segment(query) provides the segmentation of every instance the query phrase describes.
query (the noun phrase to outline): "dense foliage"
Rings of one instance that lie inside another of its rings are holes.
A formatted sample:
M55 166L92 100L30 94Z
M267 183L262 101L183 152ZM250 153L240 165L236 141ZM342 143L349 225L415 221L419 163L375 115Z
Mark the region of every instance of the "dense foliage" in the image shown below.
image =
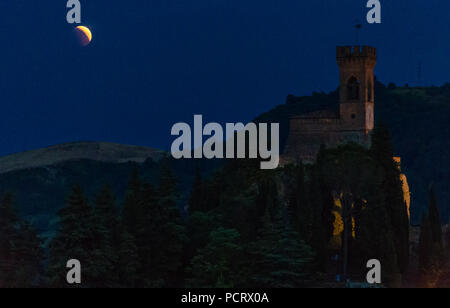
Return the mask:
M46 248L49 257L44 257L39 239L29 226L20 220L13 210L11 196L7 195L0 208L2 232L0 238L1 245L0 268L7 275L9 285L68 287L66 261L77 258L82 264L82 287L91 287L294 287L332 285L342 286L336 278L365 281L367 260L377 258L383 263L383 282L389 286L399 286L409 267L409 235L407 211L403 199L399 169L392 157L392 142L386 129L379 127L374 132L372 149L365 149L355 144L348 144L335 149L321 149L315 164L307 165L300 163L269 171L259 169L259 162L254 160L233 160L212 174L206 175L198 168L195 174L190 196L180 205L179 185L170 167L170 158L163 159L156 184L143 180L136 168L131 169L126 196L123 202L117 202L110 185L104 185L90 202L81 186L74 186L65 205L58 212L58 229ZM443 250L442 234L438 240L435 225L439 220L436 202L433 198L430 207L429 230L424 228L423 237L436 238ZM11 271L18 265L10 262L20 262L26 273ZM12 239L21 244L8 246ZM22 257L11 257L12 253ZM27 281L23 277L34 277Z
M341 286L346 279L365 281L366 261L375 258L381 260L383 283L388 286L400 286L417 269L425 286L442 286L446 284L446 261L449 255L449 232L442 234L441 222L448 219L448 210L444 201L450 181L446 172L445 137L438 137L445 129L441 115L449 107L450 87L420 89L387 87L377 82L377 118L385 119L394 134L392 138L386 126L378 126L374 131L370 150L351 143L331 150L322 148L314 164L306 165L301 162L270 171L260 169L257 160L232 160L223 165L217 162L175 161L165 157L160 163L149 160L141 165L128 163L117 165L87 161L66 163L54 168L38 169L7 176L0 177L2 192L10 188L18 196L15 203L11 194L6 194L0 204L0 287L31 286L68 287L66 261L77 258L82 263L83 287L262 287ZM281 121L282 137L286 137L288 115L319 108L336 107L337 92L300 98L289 96L288 103L260 117L260 121ZM409 222L403 198L399 167L391 157L401 155L413 192L413 223L422 218L417 266L411 263L409 240ZM26 203L25 216L41 229L40 236L14 207ZM32 188L40 191L41 203L31 205ZM74 185L69 192L67 185L79 183L84 186ZM428 190L432 178L438 181ZM54 220L52 211L58 214Z

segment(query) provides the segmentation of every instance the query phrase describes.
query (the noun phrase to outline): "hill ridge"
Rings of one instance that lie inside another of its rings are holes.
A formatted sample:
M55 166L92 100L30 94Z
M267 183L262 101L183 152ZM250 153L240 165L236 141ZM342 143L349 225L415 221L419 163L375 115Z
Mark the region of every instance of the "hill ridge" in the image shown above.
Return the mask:
M70 142L54 145L48 147L11 154L0 157L0 174L6 173L19 170L51 166L64 162L84 159L105 162L117 163L134 162L142 163L149 158L156 160L160 159L164 152L160 150L149 147L141 146L127 145L109 142L81 141L79 142Z

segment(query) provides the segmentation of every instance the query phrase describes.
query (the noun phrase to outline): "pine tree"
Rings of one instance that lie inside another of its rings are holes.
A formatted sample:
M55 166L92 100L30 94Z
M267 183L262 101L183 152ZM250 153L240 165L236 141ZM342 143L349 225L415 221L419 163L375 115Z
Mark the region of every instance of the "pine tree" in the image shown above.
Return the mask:
M196 171L194 181L191 192L189 202L189 213L191 214L197 211L205 211L206 209L204 202L205 202L204 195L203 182L200 170L199 168L196 168Z
M118 278L115 271L118 257L117 252L119 243L117 210L115 204L115 199L109 185L104 185L95 200L94 214L93 237L96 244L96 247L92 253L93 253L95 259L93 261L96 265L98 281L96 283L96 287L111 287L118 286Z
M148 236L145 249L148 253L148 257L145 261L149 270L145 277L145 285L152 287L172 287L181 284L180 280L179 273L183 258L183 246L186 241L186 237L185 230L180 211L177 206L176 181L171 171L167 161L163 164L155 201L151 206L147 208L148 213L145 217L145 223L147 227L145 232ZM139 247L139 251L142 252L142 247Z
M252 264L251 281L248 282L249 286L261 288L291 288L304 286L306 280L311 270L311 266L314 256L311 248L301 241L297 232L284 223L280 208L272 218L268 210L263 218L263 225L259 232L257 240L249 246L249 253Z
M27 222L20 219L14 206L12 194L6 194L3 199L0 205L0 288L11 287L31 287L39 285L41 278L43 251L41 245L41 241L36 232Z
M135 242L137 245L139 257L139 263L141 267L139 270L141 279L140 283L141 285L152 284L148 281L148 277L151 277L154 270L155 265L152 261L155 251L160 248L155 246L155 241L162 236L159 232L158 228L154 224L155 215L158 215L157 208L157 194L152 184L143 184L142 188L140 204L141 208L141 217L139 221L139 224L136 229Z
M239 244L239 232L234 229L225 229L220 227L210 233L208 243L205 247L199 250L197 255L192 260L191 265L187 270L190 277L186 283L188 287L201 288L229 288L236 287L237 278L239 270L239 261L241 257L242 249Z
M20 226L18 242L14 244L15 248L15 253L14 251L16 265L14 266L15 272L15 278L11 281L14 285L14 287L36 287L42 285L43 273L42 263L44 258L44 252L42 246L42 242L36 231L29 223L22 221Z
M122 221L124 226L129 233L135 237L137 236L138 230L138 226L140 226L142 222L139 220L142 218L141 203L142 185L141 180L138 173L137 167L134 167L129 182L124 204L122 214Z
M19 235L17 230L18 218L15 210L13 206L12 197L11 193L4 196L4 197L0 206L0 287L6 287L14 280L15 268L15 258L13 250L14 248L14 242L17 242Z
M48 272L49 284L52 287L67 287L66 276L67 272L66 265L69 260L74 259L79 260L81 264L83 273L82 287L95 287L99 280L101 271L94 262L97 245L95 241L95 232L92 208L89 205L80 186L75 186L72 190L65 207L58 212L60 228L50 244L50 256Z
M212 214L198 211L188 216L188 218L186 231L188 240L184 248L184 258L183 263L185 268L190 264L193 257L197 254L199 249L204 248L207 244L211 233L217 226L217 222Z
M141 270L142 266L140 262L139 253L135 238L130 234L126 231L124 227L119 227L119 244L117 252L117 264L116 271L118 278L118 286L128 288L142 287L142 275Z
M109 185L104 185L101 190L97 196L95 201L94 214L96 215L96 219L97 227L99 227L104 234L104 238L109 242L113 242L114 236L117 232L118 220L118 211L115 202L115 198Z

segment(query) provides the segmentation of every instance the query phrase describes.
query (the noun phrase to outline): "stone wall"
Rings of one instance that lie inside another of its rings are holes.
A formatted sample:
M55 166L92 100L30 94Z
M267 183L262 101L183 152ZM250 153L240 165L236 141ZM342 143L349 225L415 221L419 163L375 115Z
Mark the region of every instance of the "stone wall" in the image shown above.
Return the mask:
M353 142L369 147L370 143L369 132L362 130L347 130L340 119L335 118L321 119L313 119L293 118L290 122L290 130L286 146L283 153L284 161L296 162L300 160L304 162L309 163L314 161L322 144L328 148L332 148L344 143Z

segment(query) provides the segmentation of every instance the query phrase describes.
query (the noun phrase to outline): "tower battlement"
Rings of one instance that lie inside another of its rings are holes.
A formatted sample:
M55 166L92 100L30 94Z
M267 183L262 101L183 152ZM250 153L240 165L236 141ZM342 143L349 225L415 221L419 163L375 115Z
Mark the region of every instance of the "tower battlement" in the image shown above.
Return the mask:
M368 46L336 46L336 56L338 63L341 63L349 61L366 60L370 60L376 63L377 53L376 48Z
M308 161L314 161L321 145L328 147L333 147L350 142L357 143L365 147L370 147L370 134L374 126L374 86L375 82L374 75L374 70L377 60L377 49L367 46L336 46L336 53L337 62L339 67L340 84L339 97L340 95L339 113L324 110L290 118L290 132L284 154L286 160L290 159Z

